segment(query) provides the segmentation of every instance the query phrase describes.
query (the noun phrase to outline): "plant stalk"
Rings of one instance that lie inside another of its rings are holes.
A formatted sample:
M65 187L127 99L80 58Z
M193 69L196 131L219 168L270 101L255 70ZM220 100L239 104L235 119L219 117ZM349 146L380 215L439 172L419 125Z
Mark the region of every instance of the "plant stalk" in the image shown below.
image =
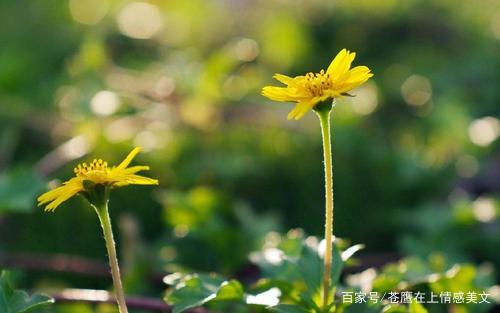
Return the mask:
M104 204L95 207L100 221L103 232L107 250L109 260L109 264L111 269L112 278L115 290L116 298L118 305L120 313L128 313L121 279L114 238L109 214L108 205L107 201L105 201Z
M325 187L325 244L326 246L324 258L323 287L323 307L326 311L331 298L333 302L333 297L330 297L331 285L332 250L333 222L334 207L333 196L333 172L332 165L331 142L330 117L331 107L327 110L317 110L316 112L320 120L322 136L324 159Z

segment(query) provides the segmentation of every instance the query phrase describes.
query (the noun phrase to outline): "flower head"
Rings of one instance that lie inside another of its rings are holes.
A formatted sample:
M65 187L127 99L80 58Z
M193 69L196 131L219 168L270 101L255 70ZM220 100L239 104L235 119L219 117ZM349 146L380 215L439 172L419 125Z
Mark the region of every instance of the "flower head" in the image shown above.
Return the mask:
M109 167L107 163L100 159L95 159L89 164L83 163L74 168L75 177L74 177L63 183L63 185L47 192L38 197L38 206L49 203L45 208L46 211L53 211L62 203L79 193L87 194L93 186L100 185L111 187L120 187L132 184L143 185L158 185L158 180L135 174L143 170L149 170L149 166L136 166L128 167L134 157L142 150L136 146L118 166Z
M291 102L297 102L296 106L288 115L288 119L294 118L298 120L308 111L314 108L318 103L345 95L351 90L366 82L373 75L368 67L364 66L358 66L350 68L356 54L343 48L335 57L326 71L322 70L318 73L307 73L306 75L291 77L280 74L272 76L277 80L288 86L284 87L267 86L262 89L262 95L274 101Z

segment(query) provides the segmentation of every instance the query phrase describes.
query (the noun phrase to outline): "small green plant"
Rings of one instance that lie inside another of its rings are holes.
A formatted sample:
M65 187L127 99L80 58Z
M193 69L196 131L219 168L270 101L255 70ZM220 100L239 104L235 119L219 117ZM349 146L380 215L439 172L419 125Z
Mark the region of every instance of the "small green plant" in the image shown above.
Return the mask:
M2 271L0 274L0 312L5 313L21 313L30 312L39 307L53 303L54 301L51 297L41 294L36 294L29 296L25 291L19 290L15 290L10 284L8 272Z
M488 312L499 299L495 299L494 273L492 267L487 265L477 266L470 264L449 262L443 254L435 253L424 259L417 257L406 257L395 263L388 264L380 270L370 268L358 273L341 276L343 269L360 263L352 257L364 245L351 245L344 239L335 238L333 248L333 263L331 277L335 300L331 306L325 310L322 306L322 273L321 268L324 250L319 243L319 239L312 236L305 236L301 230L292 230L283 236L271 232L269 239L261 250L250 254L249 259L260 269L261 277L256 281L247 285L235 279L226 278L214 273L188 274L175 273L165 277L165 282L171 286L165 298L166 302L172 304L174 313L179 313L200 306L206 306L211 312L292 313L355 312L372 313L378 312L419 313L426 313L425 304L430 303L440 312L453 310L457 312Z
M172 274L166 277L165 282L173 287L168 292L165 300L174 306L173 313L179 313L192 308L207 304L216 312L224 312L228 307L241 306L260 312L326 312L322 307L322 285L323 277L322 268L324 251L318 238L312 236L306 237L301 230L290 230L287 235L282 237L275 233L270 234L271 239L266 243L262 250L252 253L249 259L260 268L262 276L259 280L247 287L239 281L234 279L228 279L216 274L192 274L186 275L178 273ZM336 239L333 248L334 261L330 278L333 285L337 286L343 266L350 263L352 255L364 246L356 245L349 247L345 240Z

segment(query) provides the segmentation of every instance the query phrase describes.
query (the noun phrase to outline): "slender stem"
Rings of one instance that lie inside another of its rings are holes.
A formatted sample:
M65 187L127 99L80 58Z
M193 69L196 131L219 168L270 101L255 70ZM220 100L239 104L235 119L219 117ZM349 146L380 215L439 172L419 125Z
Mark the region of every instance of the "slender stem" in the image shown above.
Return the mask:
M329 304L330 298L331 273L332 259L332 247L333 225L334 202L333 201L333 177L331 149L330 120L330 114L331 110L320 110L322 111L317 111L320 121L322 133L324 160L325 184L325 239L326 247L324 259L323 288L323 308L326 309Z
M116 295L116 297L120 313L128 313L122 284L121 279L120 272L115 245L109 213L107 201L99 207L96 207L96 211L98 215L101 225L103 232L107 250L112 277Z

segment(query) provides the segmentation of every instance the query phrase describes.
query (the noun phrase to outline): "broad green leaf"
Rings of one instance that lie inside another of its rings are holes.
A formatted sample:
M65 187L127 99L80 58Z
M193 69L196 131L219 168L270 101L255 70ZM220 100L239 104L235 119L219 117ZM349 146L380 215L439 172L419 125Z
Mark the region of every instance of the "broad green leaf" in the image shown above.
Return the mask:
M177 281L175 285L165 298L166 302L173 306L173 313L179 313L189 309L201 306L211 301L244 301L244 294L242 285L237 280L232 280L228 281L215 275L195 274L193 275L187 276Z
M322 258L318 254L318 250L311 247L304 243L301 255L297 262L298 269L302 278L305 283L307 287L307 293L312 295L317 293L321 287L324 266Z
M30 297L26 292L19 290L14 290L10 285L8 281L8 276L6 272L2 272L0 276L0 312L5 313L22 313L31 311L31 310L43 305L49 304L54 302L54 300L46 295L36 294Z
M402 282L404 282L411 286L423 283L426 283L431 275L436 273L430 267L428 263L421 259L416 257L410 257L404 259L399 262L386 265L381 272L373 282L373 289L382 292L394 290Z
M309 311L319 311L320 293L322 286L324 267L324 260L319 253L319 240L314 237L306 237L299 231L289 232L286 238L284 238L274 247L268 248L252 256L252 260L261 268L266 283L266 287L275 286L279 286L283 294L283 299L289 299L295 304ZM332 290L337 286L344 266L344 259L348 259L356 252L362 248L362 244L348 248L346 247L346 243L340 240L336 240L333 245L332 258L331 281L331 286ZM343 258L339 245L347 250ZM285 288L282 287L286 284Z
M252 255L252 261L260 267L263 277L271 280L287 282L292 284L300 278L300 272L296 264L297 256L291 257L282 250L277 248L268 248Z
M332 265L332 270L331 275L332 283L331 281L332 286L336 286L338 282L343 269L344 264L339 250L335 244L333 244Z
M215 299L213 300L240 300L244 298L244 291L243 287L239 281L235 280L229 280L231 281L226 281L221 284L218 291Z
M476 268L472 265L465 264L463 265L459 265L457 264L449 270L439 279L430 283L431 289L436 292L443 292L447 291L452 292L468 291L472 291L478 289L474 284L474 279L476 275Z

